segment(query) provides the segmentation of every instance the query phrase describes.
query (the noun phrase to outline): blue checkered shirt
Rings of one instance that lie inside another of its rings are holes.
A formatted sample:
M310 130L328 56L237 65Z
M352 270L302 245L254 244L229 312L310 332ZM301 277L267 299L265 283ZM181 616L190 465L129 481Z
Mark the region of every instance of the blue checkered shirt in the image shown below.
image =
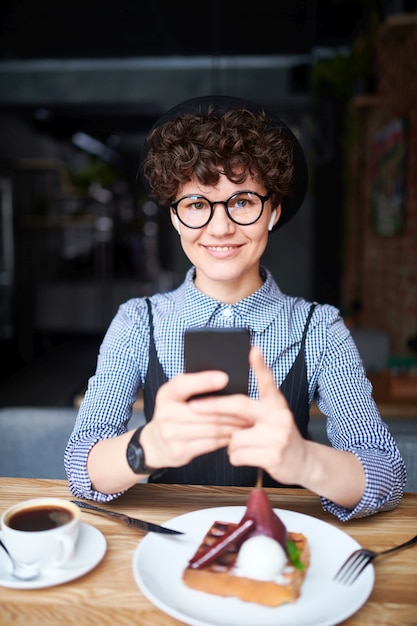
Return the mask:
M329 305L317 305L309 326L305 349L310 405L314 399L327 420L327 434L332 447L353 452L362 462L366 475L366 488L361 500L352 511L321 497L322 507L344 520L394 508L401 499L406 478L405 466L397 447L380 415L372 396L372 389L354 342L337 309ZM194 268L190 268L182 285L170 292L153 295L151 299L154 321L154 336L158 357L169 379L183 371L183 335L186 328L203 326L220 327L249 327L252 344L259 345L278 385L283 381L298 353L310 302L283 294L268 271L262 267L264 282L260 289L235 305L224 304L200 292L193 283ZM149 338L149 322L145 298L134 298L121 305L108 330L100 348L96 372L91 378L65 453L65 465L72 493L76 496L102 501L109 501L121 494L105 494L92 490L86 467L88 452L100 440L125 433L132 413L132 406L144 384L148 366ZM256 382L251 372L249 383L249 396L257 398Z

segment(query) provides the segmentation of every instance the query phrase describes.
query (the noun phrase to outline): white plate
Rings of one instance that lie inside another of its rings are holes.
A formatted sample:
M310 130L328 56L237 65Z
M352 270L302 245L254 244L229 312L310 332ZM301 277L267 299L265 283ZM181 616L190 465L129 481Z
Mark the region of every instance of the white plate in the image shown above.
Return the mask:
M168 524L171 528L184 531L184 536L172 536L150 533L140 542L133 556L133 575L138 586L147 598L162 611L191 626L278 626L333 626L348 618L364 604L372 591L374 579L374 568L370 565L352 586L344 586L333 581L334 574L348 555L360 546L353 538L337 528L316 518L298 513L274 508L290 532L301 532L307 536L311 552L311 563L306 575L299 599L294 603L274 608L243 602L235 598L224 598L190 589L182 583L182 573L212 523L217 520L239 522L245 511L245 507L222 507L199 510L172 519Z
M106 541L102 533L95 527L85 523L81 523L79 536L77 540L75 552L73 558L67 563L65 567L57 568L51 568L44 570L38 578L34 580L26 581L19 580L13 577L11 563L9 558L2 548L0 548L0 586L19 589L37 589L59 585L73 580L85 574L94 568L102 559L106 551Z

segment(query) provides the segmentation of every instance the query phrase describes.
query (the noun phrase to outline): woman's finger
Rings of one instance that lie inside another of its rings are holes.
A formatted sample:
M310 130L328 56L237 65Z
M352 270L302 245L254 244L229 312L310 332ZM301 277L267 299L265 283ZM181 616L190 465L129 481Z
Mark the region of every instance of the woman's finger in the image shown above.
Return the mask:
M215 370L195 373L186 373L178 375L160 387L158 391L157 398L164 401L171 400L179 402L183 402L188 401L192 396L208 394L223 389L227 384L229 379L227 374L222 371L213 371Z
M273 397L279 408L286 408L288 405L284 396L275 382L272 372L265 363L261 350L258 346L253 346L250 351L249 356L249 361L250 365L253 369L257 382L260 400L267 397Z

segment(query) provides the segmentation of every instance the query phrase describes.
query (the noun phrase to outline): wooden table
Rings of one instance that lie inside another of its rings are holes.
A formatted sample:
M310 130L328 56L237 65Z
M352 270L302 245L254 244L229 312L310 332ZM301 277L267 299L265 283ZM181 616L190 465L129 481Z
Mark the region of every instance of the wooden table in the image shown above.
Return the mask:
M0 587L0 625L5 626L20 624L27 626L56 626L60 624L82 626L130 626L134 625L165 626L177 626L182 623L167 615L150 603L137 587L132 574L132 556L143 535L136 530L104 517L83 512L83 521L92 524L104 534L107 542L106 556L95 569L78 579L60 586L36 590L19 590ZM292 510L319 518L344 530L363 545L377 550L392 546L415 535L417 531L417 493L406 493L398 508L394 511L344 523L339 522L335 517L322 511L318 497L304 489L267 490L274 507ZM375 585L369 600L354 616L342 623L346 626L415 626L417 622L417 547L399 553L377 564ZM139 484L106 507L158 523L162 523L178 515L198 509L221 506L245 506L250 489L233 487L206 487ZM67 481L38 479L0 478L0 511L21 500L41 496L54 496L71 499Z

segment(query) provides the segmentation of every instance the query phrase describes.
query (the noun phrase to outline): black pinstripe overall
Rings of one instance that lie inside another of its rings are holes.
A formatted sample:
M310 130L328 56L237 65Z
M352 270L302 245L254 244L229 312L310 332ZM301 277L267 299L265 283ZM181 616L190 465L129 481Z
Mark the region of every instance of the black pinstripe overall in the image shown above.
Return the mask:
M152 474L149 478L149 482L188 484L217 485L254 486L257 478L257 469L253 467L233 467L229 462L226 449L223 448L214 452L208 453L194 459L187 465L177 468L165 468ZM303 437L308 437L309 408L308 395L308 387L305 360L305 340L309 323L315 306L313 302L306 321L299 352L293 364L280 388L286 398L296 420L297 425ZM144 388L144 411L147 422L151 419L153 414L156 394L161 385L168 380L157 356L154 340L152 311L150 302L147 298L149 315L150 331L149 362ZM264 472L263 485L274 487L282 486Z

